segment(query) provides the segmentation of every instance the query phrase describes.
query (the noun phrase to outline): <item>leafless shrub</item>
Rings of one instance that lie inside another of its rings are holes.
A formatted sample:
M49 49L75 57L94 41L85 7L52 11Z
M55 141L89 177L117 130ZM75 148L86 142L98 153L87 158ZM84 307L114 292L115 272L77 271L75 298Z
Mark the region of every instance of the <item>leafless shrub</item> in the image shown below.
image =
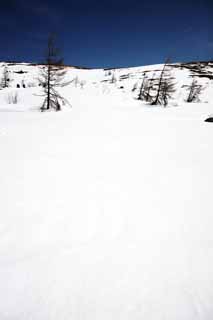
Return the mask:
M34 82L29 82L27 86L30 88L36 87L36 83Z
M19 100L18 93L16 90L15 92L11 92L7 94L6 99L7 103L10 104L17 104Z
M191 84L192 85L187 86L187 89L189 92L188 96L186 100L189 103L193 102L197 102L201 101L199 99L200 94L201 94L203 89L202 85L199 85L197 80L195 79L194 78Z

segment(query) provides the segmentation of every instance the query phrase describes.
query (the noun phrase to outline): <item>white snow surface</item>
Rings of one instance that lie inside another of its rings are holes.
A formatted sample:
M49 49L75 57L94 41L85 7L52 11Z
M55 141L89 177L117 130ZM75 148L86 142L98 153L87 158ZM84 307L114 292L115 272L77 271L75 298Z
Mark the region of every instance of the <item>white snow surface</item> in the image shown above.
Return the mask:
M163 66L154 66L114 70L118 80L115 85L103 80L110 79L105 70L80 70L69 68L66 79L74 79L77 75L80 81L84 81L84 88L71 84L61 90L73 107L64 107L62 112L38 112L42 99L37 81L39 67L22 64L9 66L11 77L11 87L0 91L0 286L0 320L7 320L155 320L213 320L213 214L212 203L213 181L213 124L203 122L213 109L213 83L207 78L198 79L205 87L200 103L185 104L186 91L180 86L191 83L188 70L174 70L178 91L167 108L148 106L135 99L131 89L137 80L140 84L141 71L159 69ZM8 104L7 96L18 91L18 104ZM129 78L119 82L119 75L130 73ZM26 88L15 89L22 80L26 83ZM28 72L23 74L13 73L21 70Z

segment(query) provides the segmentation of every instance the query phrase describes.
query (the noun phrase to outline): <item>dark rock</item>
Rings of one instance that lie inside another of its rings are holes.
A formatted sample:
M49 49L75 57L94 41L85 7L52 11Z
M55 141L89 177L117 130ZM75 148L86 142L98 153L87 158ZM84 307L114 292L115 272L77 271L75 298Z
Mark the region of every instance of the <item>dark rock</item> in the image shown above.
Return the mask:
M205 122L213 122L213 117L210 117L206 119Z

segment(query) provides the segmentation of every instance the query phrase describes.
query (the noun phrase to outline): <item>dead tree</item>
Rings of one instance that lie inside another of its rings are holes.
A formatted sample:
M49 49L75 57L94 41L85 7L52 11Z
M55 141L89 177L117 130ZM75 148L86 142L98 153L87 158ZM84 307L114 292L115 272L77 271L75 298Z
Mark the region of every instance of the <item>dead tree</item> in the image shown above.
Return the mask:
M10 77L9 76L9 72L7 66L5 65L4 67L2 76L1 81L1 88L8 88L9 86Z
M55 41L55 35L50 35L48 39L46 52L45 57L45 66L41 69L40 73L39 82L43 90L44 101L41 107L41 111L44 111L52 109L56 111L61 111L61 104L65 105L70 103L64 98L60 95L57 89L65 86L69 84L69 82L63 82L66 72L66 71L63 65L63 59L59 58L60 52L56 46Z
M168 101L171 97L172 98L173 93L177 90L175 90L175 85L173 81L173 78L167 78L166 80L165 78L163 82L162 83L161 101L160 99L162 105L166 107L168 105Z
M154 81L156 82L154 86L156 87L156 94L153 98L153 101L150 103L153 105L162 105L167 106L169 97L170 98L172 98L172 96L175 91L175 87L174 78L171 77L171 73L169 68L169 64L170 60L168 59L167 59L164 65L159 78Z
M155 78L155 74L154 72L151 79L149 79L149 84L147 92L146 99L145 99L148 103L148 101L151 102L152 102L153 98L152 99L151 93L153 89L153 86Z
M149 78L146 76L145 75L141 85L140 90L138 97L138 100L142 100L147 102L151 102L153 101L152 90L153 92L155 77L154 79L155 74L153 74L152 78Z
M115 72L113 72L111 79L111 81L109 81L113 84L115 84L117 81L115 74Z
M147 80L145 73L143 74L143 78L140 89L138 96L137 100L138 99L139 100L143 100L144 96L143 94L145 83Z
M155 90L155 86L157 82L155 81L158 80L154 78L155 74L153 74L152 78L148 78L145 83L144 86L143 93L143 97L144 101L151 103L152 103L155 98L155 94L154 96L155 91L153 90Z
M132 92L136 91L138 87L138 83L137 82L133 85Z
M76 89L79 83L79 80L77 75L72 81L72 82L74 85Z
M187 90L189 91L188 98L187 96L186 102L190 103L193 102L197 102L199 101L199 97L202 91L203 90L202 85L199 85L197 80L195 79L194 78L190 86L187 86Z

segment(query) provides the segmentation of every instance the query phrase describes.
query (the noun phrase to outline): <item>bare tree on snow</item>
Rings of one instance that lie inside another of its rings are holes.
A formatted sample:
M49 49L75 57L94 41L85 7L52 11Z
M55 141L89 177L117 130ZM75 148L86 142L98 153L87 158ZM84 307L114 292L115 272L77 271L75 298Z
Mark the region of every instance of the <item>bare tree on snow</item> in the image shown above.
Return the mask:
M5 64L3 71L1 81L1 88L8 88L9 86L9 82L10 80L8 68Z
M45 66L41 69L40 73L39 82L43 89L43 93L44 99L43 103L41 107L41 111L45 111L48 110L53 109L57 111L61 110L61 105L69 104L69 102L59 93L57 89L65 86L69 84L69 82L64 82L64 78L66 74L66 71L63 65L63 59L59 57L60 51L56 46L55 37L52 33L48 38L47 47L45 57Z
M168 99L172 98L172 96L175 91L175 84L171 75L171 73L169 67L170 60L168 59L167 59L164 65L159 78L156 84L155 83L156 89L156 94L151 104L154 105L160 104L161 105L167 106L168 102Z
M192 102L196 102L199 101L199 97L202 91L203 90L202 85L199 85L197 80L195 79L194 78L190 86L187 86L187 89L189 92L188 96L186 101L190 103Z

